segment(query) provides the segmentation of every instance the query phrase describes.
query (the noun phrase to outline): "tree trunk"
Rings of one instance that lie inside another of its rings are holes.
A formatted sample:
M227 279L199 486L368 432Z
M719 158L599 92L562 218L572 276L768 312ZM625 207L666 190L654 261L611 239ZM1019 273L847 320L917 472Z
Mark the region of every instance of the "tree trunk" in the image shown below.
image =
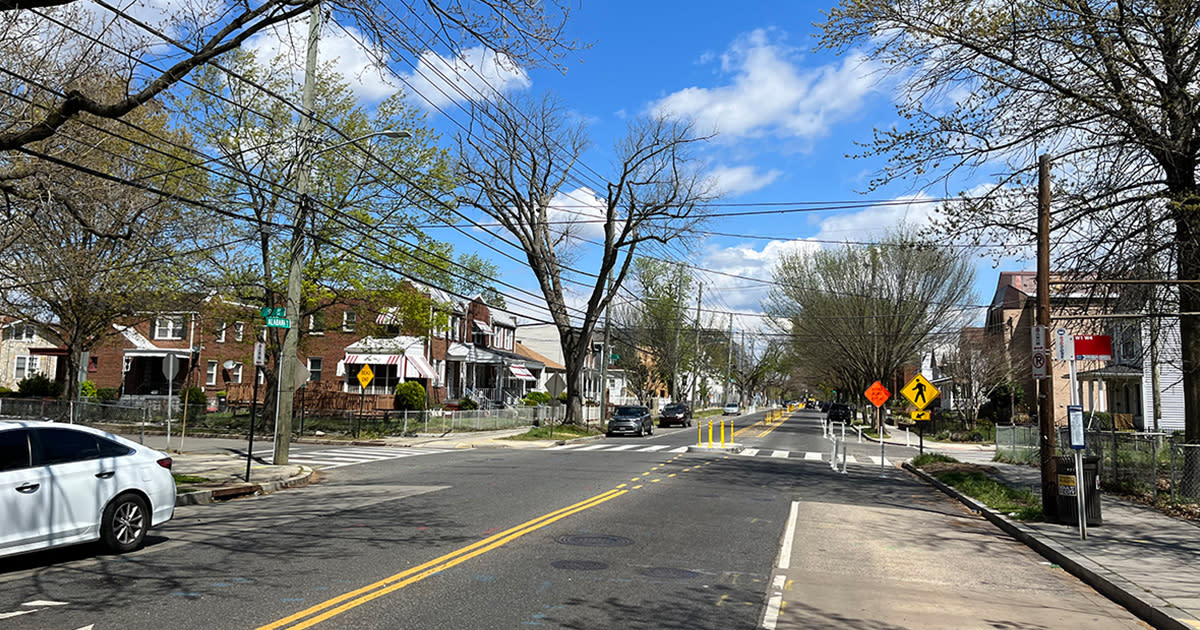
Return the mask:
M570 330L564 332L559 331L564 351L564 362L566 370L567 392L566 411L564 423L579 426L585 426L582 408L582 396L584 381L583 376L586 353L586 345L576 331Z
M1185 419L1185 442L1189 444L1200 444L1200 376L1196 359L1200 354L1200 316L1181 316L1180 327ZM1200 235L1200 198L1190 193L1175 209L1178 278L1182 280L1192 280L1200 278L1200 245L1195 241ZM1181 493L1185 496L1200 496L1200 449L1185 449L1186 453L1184 464ZM1200 311L1200 291L1191 285L1181 284L1180 289L1180 313L1192 313Z

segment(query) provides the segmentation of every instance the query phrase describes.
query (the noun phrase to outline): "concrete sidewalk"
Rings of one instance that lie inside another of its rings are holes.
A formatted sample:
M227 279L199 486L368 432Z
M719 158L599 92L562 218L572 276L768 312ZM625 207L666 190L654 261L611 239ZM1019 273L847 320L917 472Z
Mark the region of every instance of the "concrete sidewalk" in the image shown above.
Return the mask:
M906 468L978 512L1019 540L1157 628L1179 630L1200 628L1200 525L1168 516L1151 508L1121 500L1109 495L1102 495L1102 525L1089 527L1087 541L1080 540L1077 526L1042 522L1017 522L988 508L905 463ZM1040 495L1040 473L1036 468L987 461L995 469L997 478L1014 487L1029 488ZM983 458L958 456L964 453L942 448L931 448L927 442L926 448L964 460Z

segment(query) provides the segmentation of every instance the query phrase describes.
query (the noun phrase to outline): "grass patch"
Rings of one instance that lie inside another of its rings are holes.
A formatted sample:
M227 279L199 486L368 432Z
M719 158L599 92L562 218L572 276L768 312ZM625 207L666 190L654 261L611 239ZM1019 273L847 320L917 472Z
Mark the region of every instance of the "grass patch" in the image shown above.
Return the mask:
M210 479L193 475L177 474L171 474L177 484L192 484L209 482Z
M976 471L969 472L947 471L933 475L939 480L974 498L995 510L1020 520L1040 520L1043 516L1041 502L1039 497L1029 490L1013 488L992 478L985 473Z
M693 418L696 419L715 416L719 416L723 414L723 409L705 409L694 412Z
M911 464L916 467L921 467L927 464L935 462L958 463L958 460L952 457L938 453L928 453L919 455L912 460Z
M601 434L598 430L574 425L558 425L556 426L545 426L531 427L527 432L501 439L522 441L555 439L556 441Z

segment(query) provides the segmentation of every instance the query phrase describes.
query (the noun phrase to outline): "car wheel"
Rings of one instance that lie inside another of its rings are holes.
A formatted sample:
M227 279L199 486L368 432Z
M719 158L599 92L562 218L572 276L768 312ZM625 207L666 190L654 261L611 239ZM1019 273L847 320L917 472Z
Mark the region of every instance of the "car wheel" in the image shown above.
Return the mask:
M134 494L123 494L114 499L104 510L101 523L101 541L106 548L115 553L125 553L141 547L150 524L149 506L143 498Z

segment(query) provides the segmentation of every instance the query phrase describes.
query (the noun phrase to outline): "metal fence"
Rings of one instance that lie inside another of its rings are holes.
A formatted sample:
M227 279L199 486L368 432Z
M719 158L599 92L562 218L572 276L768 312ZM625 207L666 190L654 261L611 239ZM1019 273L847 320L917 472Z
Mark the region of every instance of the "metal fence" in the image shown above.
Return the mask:
M1018 463L1035 463L1039 461L1039 431L1037 426L1021 425L1013 425L1007 426L999 425L995 427L996 435L995 440L997 460Z

